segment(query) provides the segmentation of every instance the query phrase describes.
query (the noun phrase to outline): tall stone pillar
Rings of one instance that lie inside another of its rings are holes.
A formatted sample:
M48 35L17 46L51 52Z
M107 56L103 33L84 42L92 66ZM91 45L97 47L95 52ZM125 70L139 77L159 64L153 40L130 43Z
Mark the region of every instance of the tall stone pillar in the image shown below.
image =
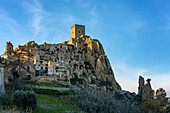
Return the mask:
M4 81L4 68L5 68L1 63L0 65L0 95L1 95L5 94Z
M144 78L141 76L139 76L139 84L138 91L138 95L143 95L143 90L144 86L145 82L144 84Z

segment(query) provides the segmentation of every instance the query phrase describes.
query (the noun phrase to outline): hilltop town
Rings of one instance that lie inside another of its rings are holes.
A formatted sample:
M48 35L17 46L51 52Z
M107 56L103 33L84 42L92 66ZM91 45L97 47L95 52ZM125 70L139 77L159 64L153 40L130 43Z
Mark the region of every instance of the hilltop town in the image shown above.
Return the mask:
M79 78L83 80L83 82L95 87L102 86L109 86L107 87L102 87L106 90L112 90L121 89L119 84L116 81L109 61L100 42L95 39L91 39L91 37L85 34L85 25L78 25L76 24L71 27L71 36L70 40L57 44L49 44L45 42L40 45L34 41L30 41L26 44L21 46L21 45L14 49L13 44L9 41L6 45L6 52L5 56L8 66L6 70L6 75L8 72L8 78L12 79L19 76L23 79L34 79L32 78L43 76L56 77L55 79L57 80L70 82L70 79L75 78ZM18 67L11 65L10 61L14 61L16 65L18 61L23 65Z
M138 87L138 94L123 90L116 80L111 66L109 60L106 55L103 48L102 44L97 40L90 37L85 34L85 26L76 24L71 27L71 38L67 41L57 44L49 44L45 42L40 45L34 41L30 41L24 45L19 45L18 47L14 48L12 43L10 41L6 43L5 59L3 56L0 60L0 96L2 96L6 93L5 90L10 91L13 89L17 92L18 87L21 87L25 90L32 90L36 92L32 96L36 94L54 95L52 96L61 95L71 95L77 93L74 95L72 100L77 103L80 108L86 111L88 111L100 103L101 105L99 107L100 111L106 112L109 108L112 112L116 110L118 111L125 112L130 109L137 112L141 113L144 111L148 111L149 106L149 102L152 96L154 96L154 91L151 86L151 79L147 79L146 82L142 76L139 76ZM90 108L85 110L84 104ZM156 91L163 92L164 90L160 88L160 89ZM164 97L163 100L167 103L167 98ZM101 99L103 99L102 102L105 102L105 104L101 104ZM83 90L80 93L78 89ZM89 89L85 89L87 85ZM90 105L94 102L94 106ZM24 80L23 86L21 85ZM90 101L85 103L84 101ZM95 112L98 112L97 108ZM108 93L103 93L103 91L106 92ZM160 101L152 100L158 102ZM130 106L127 108L125 107Z

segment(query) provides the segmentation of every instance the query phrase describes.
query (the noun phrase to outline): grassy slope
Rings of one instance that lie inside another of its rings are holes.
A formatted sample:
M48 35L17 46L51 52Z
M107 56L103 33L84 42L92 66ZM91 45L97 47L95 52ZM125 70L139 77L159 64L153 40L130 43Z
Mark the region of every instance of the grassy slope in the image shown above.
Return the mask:
M58 99L60 98L49 96L43 95L39 95L37 94L38 101L38 105L37 108L32 112L35 113L84 113L81 110L70 103L63 100Z

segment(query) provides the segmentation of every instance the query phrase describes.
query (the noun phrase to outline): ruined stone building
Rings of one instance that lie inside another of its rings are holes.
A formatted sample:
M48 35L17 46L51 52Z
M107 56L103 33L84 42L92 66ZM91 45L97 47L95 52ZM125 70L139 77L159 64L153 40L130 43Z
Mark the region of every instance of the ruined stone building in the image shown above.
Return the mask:
M17 67L13 68L9 64L8 71L9 72L12 70L18 71L20 70L22 78L24 79L26 78L30 78L38 76L56 76L58 80L59 79L63 80L77 77L78 78L82 78L85 82L89 83L93 82L97 84L99 84L100 79L101 80L106 81L110 81L114 84L109 88L116 89L120 89L119 85L116 81L109 61L100 42L99 41L95 39L91 39L91 37L86 35L85 32L85 26L83 25L78 25L76 24L71 27L71 36L70 40L57 44L49 44L45 42L43 44L39 45L33 41L31 41L24 45L22 47L20 44L17 48L13 49L13 46L11 42L7 42L6 47L6 54L5 58L9 61L20 61L22 65L19 70Z
M139 84L138 91L138 95L141 95L143 100L146 100L148 97L149 93L152 89L150 81L152 80L148 78L146 81L147 82L145 85L145 81L143 77L141 76L139 76Z

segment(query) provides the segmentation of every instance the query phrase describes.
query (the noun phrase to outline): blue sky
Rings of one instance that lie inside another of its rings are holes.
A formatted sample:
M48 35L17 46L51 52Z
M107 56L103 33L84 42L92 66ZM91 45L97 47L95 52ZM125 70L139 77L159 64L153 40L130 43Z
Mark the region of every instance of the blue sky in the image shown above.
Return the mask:
M58 43L70 39L70 27L75 24L82 24L86 26L86 34L91 36L91 37L99 40L102 44L109 59L115 74L117 80L123 89L137 92L138 83L137 85L139 75L152 79L152 84L154 89L162 87L170 94L170 46L170 0L104 0L36 0L0 0L0 41L1 39L0 48L1 46L0 53L4 53L5 49L5 45L7 41L11 41L15 47L25 44L29 41L33 40L40 44L44 42L51 43Z

